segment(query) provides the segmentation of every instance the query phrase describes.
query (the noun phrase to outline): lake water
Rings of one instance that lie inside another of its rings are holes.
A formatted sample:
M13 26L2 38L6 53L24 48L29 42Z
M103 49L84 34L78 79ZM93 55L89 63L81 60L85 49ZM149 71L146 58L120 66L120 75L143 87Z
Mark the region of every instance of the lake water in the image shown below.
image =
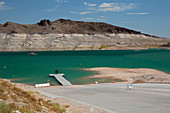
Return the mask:
M36 52L37 56L29 55L28 56L29 52L1 52L0 55L0 78L11 79L15 79L15 82L25 83L29 84L42 83L47 82L47 80L50 80L52 84L57 84L56 80L52 77L49 77L49 74L55 73L56 65L59 72L59 73L63 73L66 75L65 78L74 84L85 84L94 82L97 79L88 79L85 77L95 74L94 72L83 71L82 69L85 68L102 67L125 68L150 68L160 70L165 72L170 73L170 50L158 49L150 49L146 50L141 50L137 51L133 50L103 50L81 51L64 51L40 52ZM108 82L110 82L107 80L103 80Z

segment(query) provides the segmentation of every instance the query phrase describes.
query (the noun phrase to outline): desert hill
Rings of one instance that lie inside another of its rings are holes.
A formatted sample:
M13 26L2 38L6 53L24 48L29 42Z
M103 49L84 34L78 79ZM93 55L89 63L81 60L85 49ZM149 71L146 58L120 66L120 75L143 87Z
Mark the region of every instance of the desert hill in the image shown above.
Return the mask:
M101 22L90 22L76 21L61 19L52 22L49 20L43 19L45 20L41 20L39 23L27 25L23 24L14 23L10 22L6 22L5 24L1 24L0 27L0 33L24 33L28 34L37 33L56 33L73 34L75 33L80 34L98 34L113 33L118 34L116 33L131 34L143 34L140 32L128 29L121 27L116 26Z

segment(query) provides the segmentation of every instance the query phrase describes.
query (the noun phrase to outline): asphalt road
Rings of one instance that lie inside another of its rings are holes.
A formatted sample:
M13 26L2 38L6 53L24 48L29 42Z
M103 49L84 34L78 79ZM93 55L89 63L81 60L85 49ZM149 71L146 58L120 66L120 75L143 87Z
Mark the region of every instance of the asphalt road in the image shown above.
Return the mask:
M95 107L100 108L109 112L112 113L118 112L119 113L170 113L170 84L152 84L146 83L148 84L133 84L133 88L130 90L127 89L127 84L105 84L85 85L79 86L79 85L63 87L59 87L39 88L35 90L39 92L41 92L40 93L53 98L62 97L69 99L72 101L75 101L82 104L89 105Z

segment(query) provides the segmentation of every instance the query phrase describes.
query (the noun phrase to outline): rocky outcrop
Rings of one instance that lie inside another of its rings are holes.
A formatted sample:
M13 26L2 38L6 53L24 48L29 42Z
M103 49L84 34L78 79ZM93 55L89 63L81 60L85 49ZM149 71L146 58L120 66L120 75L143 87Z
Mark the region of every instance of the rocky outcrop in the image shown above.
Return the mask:
M36 23L40 26L44 26L51 25L53 23L49 20L43 19L45 20L42 20L38 23Z
M161 45L165 44L170 41L170 39L159 38L155 38L144 35L138 34L44 34L19 34L13 33L9 34L5 33L1 33L0 36L0 51L44 51L65 50L100 50L126 49L135 49L148 48L157 47Z

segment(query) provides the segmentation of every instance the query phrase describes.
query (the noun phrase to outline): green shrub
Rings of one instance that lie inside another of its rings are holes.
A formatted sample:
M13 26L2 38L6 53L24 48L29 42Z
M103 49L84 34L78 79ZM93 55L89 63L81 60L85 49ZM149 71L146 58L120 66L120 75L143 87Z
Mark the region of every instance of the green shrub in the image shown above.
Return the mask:
M11 113L12 111L12 107L8 105L4 102L0 102L0 113Z
M71 106L67 105L62 106L65 108L69 108Z
M0 88L0 92L4 92L3 88L1 86Z

